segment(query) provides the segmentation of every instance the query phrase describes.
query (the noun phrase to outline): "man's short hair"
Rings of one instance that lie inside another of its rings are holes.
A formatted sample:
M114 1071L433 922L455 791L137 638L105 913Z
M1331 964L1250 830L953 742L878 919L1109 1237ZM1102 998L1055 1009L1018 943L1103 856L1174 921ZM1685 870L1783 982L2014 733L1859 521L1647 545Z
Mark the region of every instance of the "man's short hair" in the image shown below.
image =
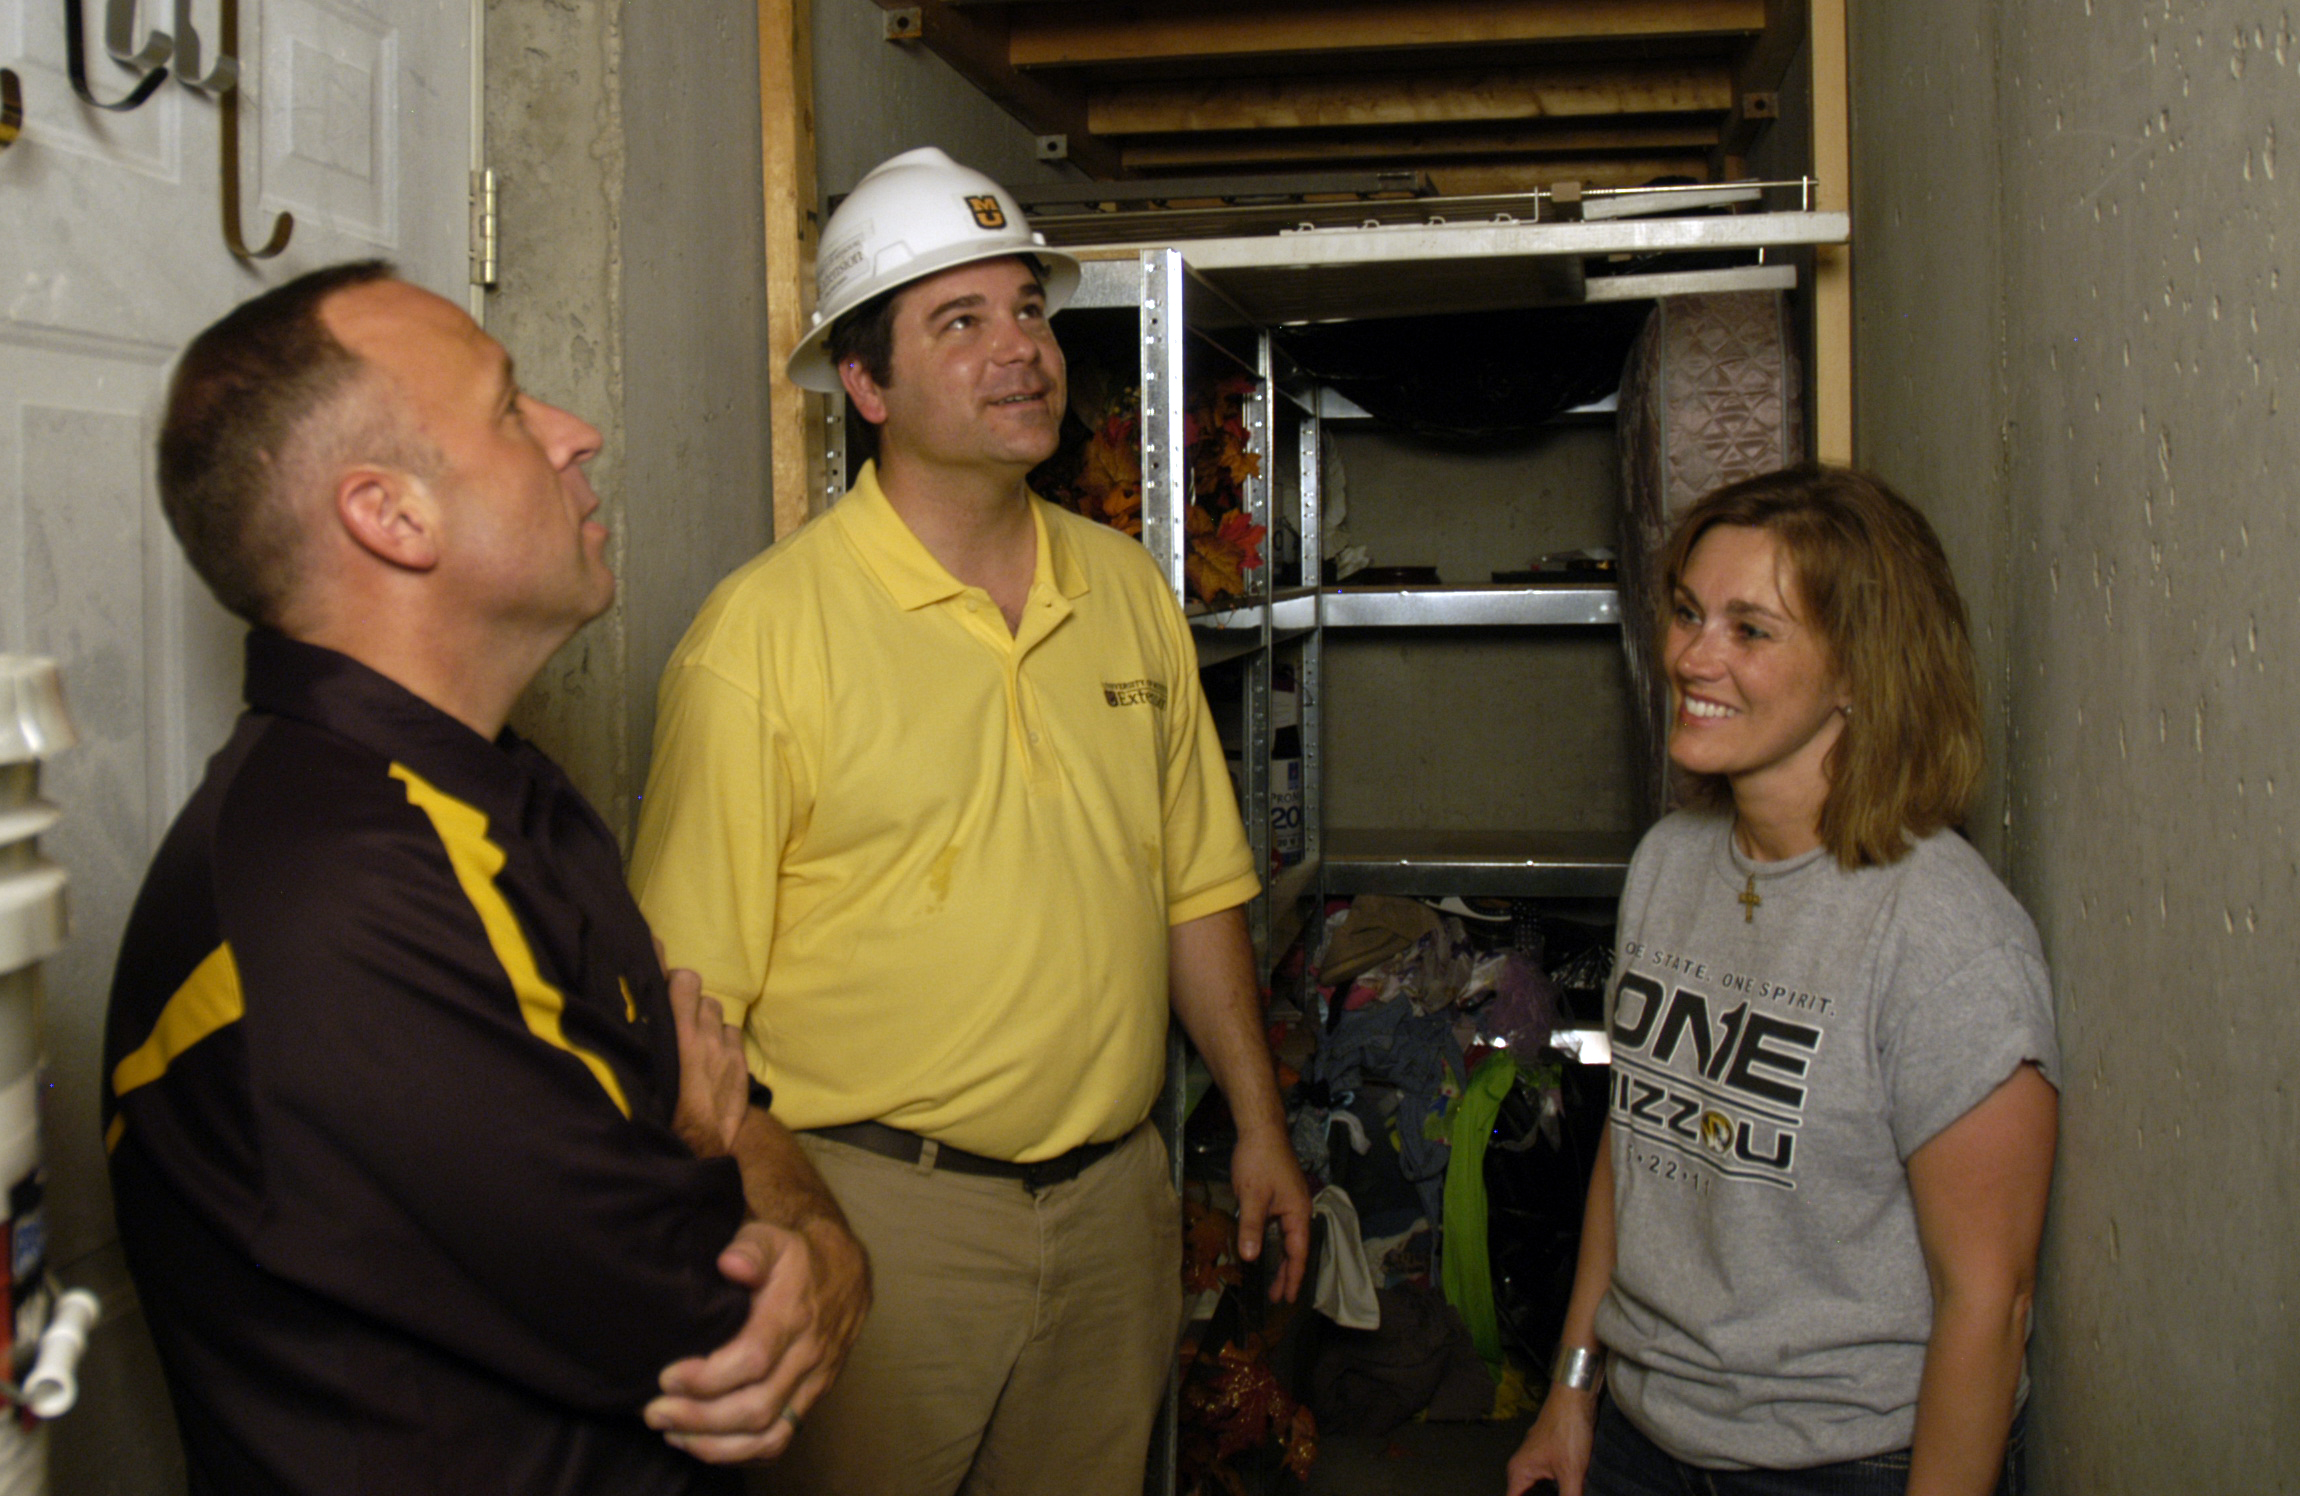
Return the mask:
M899 286L874 296L837 320L824 343L834 369L854 362L881 388L892 383L892 339L896 303L905 286Z
M158 445L158 480L163 509L192 567L226 608L252 623L275 626L297 578L301 536L292 500L299 476L309 471L316 423L364 372L365 364L333 336L319 315L322 302L339 291L397 276L390 263L372 258L317 269L243 303L193 339L171 379Z

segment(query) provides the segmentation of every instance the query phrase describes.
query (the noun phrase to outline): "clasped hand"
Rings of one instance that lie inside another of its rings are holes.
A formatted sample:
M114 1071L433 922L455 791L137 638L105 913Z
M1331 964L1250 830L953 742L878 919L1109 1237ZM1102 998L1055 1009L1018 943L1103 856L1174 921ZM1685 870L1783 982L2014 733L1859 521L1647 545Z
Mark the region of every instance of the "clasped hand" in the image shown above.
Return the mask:
M835 1377L860 1330L870 1297L868 1260L778 1123L749 1107L749 1078L741 1031L725 1023L718 1002L703 995L695 972L667 971L681 1065L681 1087L674 1127L701 1158L734 1155L743 1163L754 1216L760 1213L758 1178L804 1184L784 1191L789 1225L756 1218L745 1223L717 1260L719 1271L751 1293L751 1311L738 1334L710 1354L674 1362L660 1374L661 1395L644 1408L645 1420L675 1446L709 1463L771 1459L785 1451L805 1414ZM824 1210L808 1209L809 1199L820 1196Z

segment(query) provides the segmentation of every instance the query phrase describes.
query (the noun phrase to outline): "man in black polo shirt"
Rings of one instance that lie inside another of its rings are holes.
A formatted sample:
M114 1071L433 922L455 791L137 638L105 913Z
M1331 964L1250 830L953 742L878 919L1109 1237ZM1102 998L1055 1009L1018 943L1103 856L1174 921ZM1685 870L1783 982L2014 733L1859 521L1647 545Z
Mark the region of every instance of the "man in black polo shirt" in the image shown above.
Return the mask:
M740 1488L712 1463L777 1454L850 1345L868 1298L867 1264L819 1180L749 1088L739 1040L685 972L667 981L622 881L616 843L554 764L503 726L516 697L545 659L613 597L584 464L599 448L595 429L519 391L506 354L459 309L369 263L316 272L244 305L193 342L174 377L160 445L162 501L194 567L224 604L248 619L246 714L165 841L130 920L115 979L107 1038L107 1135L121 1238L172 1387L195 1493L685 1493Z

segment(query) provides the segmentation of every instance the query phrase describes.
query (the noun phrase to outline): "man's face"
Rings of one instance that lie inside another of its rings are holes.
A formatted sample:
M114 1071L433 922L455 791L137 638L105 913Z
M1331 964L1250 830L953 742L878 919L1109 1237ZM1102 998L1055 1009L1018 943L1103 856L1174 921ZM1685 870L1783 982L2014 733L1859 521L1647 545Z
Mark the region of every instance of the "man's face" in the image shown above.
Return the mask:
M1023 474L1053 454L1066 401L1065 364L1049 323L1043 288L1033 267L1018 258L965 264L906 287L895 305L889 384L882 387L861 375L862 390L849 383L866 417L881 422L885 450L933 466L1007 468Z
M441 459L437 473L417 475L438 501L441 566L475 609L519 626L572 629L603 611L613 598L614 580L603 558L607 530L590 518L600 502L581 469L602 444L598 431L578 418L519 391L508 353L452 302L400 281L386 280L348 288L325 301L321 316L338 341L390 384L408 435L435 447Z

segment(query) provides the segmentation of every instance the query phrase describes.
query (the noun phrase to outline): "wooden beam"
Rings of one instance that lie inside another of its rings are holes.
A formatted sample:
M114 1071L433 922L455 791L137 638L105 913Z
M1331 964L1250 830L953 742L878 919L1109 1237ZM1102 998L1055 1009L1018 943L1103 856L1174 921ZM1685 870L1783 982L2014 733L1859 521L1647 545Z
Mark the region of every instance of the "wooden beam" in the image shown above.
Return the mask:
M1486 164L1457 167L1433 166L1426 171L1441 195L1452 197L1476 197L1528 192L1570 180L1588 187L1630 187L1646 185L1657 178L1672 177L1709 181L1709 162L1705 153L1690 152L1680 155L1625 159L1588 158L1526 163Z
M1752 35L1763 31L1767 22L1765 0L1498 0L1388 0L1384 3L1247 6L1232 0L1194 0L1157 7L1096 2L1022 7L1014 15L1008 57L1016 68L1195 62L1236 58L1303 57L1352 52L1392 53L1428 48L1634 41L1663 37Z
M814 261L819 232L811 67L811 0L757 0L758 25L769 378L769 429L774 538L788 537L816 511L826 469L823 430L824 397L801 390L784 376L784 364L806 331L814 299Z
M1009 16L1005 7L960 7L943 0L927 0L914 6L895 0L877 0L882 10L916 10L919 14L919 37L900 45L925 45L970 83L1036 134L1068 136L1068 161L1098 180L1121 177L1122 168L1115 149L1093 137L1086 115L1082 90L1075 84L1027 76L1016 71L1009 59Z
M1855 460L1853 373L1852 267L1850 245L1815 248L1814 301L1815 408L1813 422L1815 455L1823 462L1849 464ZM1823 212L1850 210L1849 85L1845 0L1810 0L1813 114L1813 174L1818 178L1817 205Z
M1777 96L1807 34L1807 0L1765 0L1766 17L1762 32L1751 42L1735 68L1733 87L1734 103L1720 156L1744 156L1760 132L1772 122L1772 116L1749 108L1751 100Z
M1201 168L1313 165L1324 167L1340 162L1402 163L1430 158L1485 158L1669 150L1709 151L1719 143L1720 127L1713 123L1632 123L1560 126L1539 120L1510 131L1313 133L1295 132L1131 142L1122 146L1122 158L1130 173L1178 172Z
M1672 63L1568 68L1556 67L1392 75L1229 79L1213 82L1131 85L1093 96L1086 114L1095 135L1177 134L1203 131L1388 126L1542 118L1721 111L1731 106L1731 78L1722 64Z

